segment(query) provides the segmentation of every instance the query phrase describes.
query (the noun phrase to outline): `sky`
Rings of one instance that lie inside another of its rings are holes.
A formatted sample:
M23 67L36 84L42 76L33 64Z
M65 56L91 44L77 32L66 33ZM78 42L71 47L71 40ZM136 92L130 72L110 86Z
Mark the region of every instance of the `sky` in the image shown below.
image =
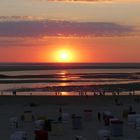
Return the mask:
M119 62L140 63L140 13L140 0L4 0L0 0L0 62L94 62L102 62L110 62L112 63Z

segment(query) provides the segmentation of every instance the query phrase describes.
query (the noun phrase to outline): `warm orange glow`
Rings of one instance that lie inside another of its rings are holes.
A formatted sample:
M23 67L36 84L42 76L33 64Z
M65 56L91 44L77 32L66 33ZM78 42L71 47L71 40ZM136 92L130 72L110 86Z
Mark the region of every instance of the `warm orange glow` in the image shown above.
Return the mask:
M61 92L62 94L62 96L68 96L69 95L68 92Z
M61 71L59 74L63 76L65 76L67 73L67 71Z
M63 52L60 53L60 59L64 60L65 61L68 59L69 55L68 53L63 51Z
M58 55L58 61L63 62L69 62L71 58L70 59L71 55L69 51L67 51L63 50L59 52Z
M57 51L55 55L55 58L54 58L56 62L73 62L74 60L74 55L71 50L66 49L62 49L62 50Z

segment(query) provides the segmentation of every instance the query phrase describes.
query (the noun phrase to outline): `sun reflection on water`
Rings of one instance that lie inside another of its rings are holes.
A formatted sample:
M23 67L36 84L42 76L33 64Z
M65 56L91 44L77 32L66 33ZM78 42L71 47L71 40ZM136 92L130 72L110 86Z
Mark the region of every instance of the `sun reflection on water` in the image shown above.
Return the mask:
M68 80L67 73L67 71L63 71L59 73L61 77L61 80L65 80L64 81Z
M66 83L61 83L58 85L63 86L68 86L70 84Z
M61 92L62 96L68 96L70 94L67 92Z

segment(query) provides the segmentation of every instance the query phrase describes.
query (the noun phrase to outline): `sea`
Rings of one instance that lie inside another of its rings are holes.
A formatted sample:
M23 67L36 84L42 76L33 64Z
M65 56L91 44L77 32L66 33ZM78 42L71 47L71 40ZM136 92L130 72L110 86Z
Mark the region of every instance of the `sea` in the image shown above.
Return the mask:
M60 87L69 86L79 86L96 85L117 84L138 83L140 83L140 63L0 63L0 91L2 95L12 95L12 92L21 89L34 89L32 93L32 91L28 92L24 91L23 92L19 92L18 95L53 95L56 93L41 92L41 88L47 87L51 87L62 86ZM62 91L62 95L75 95L78 93L67 93Z

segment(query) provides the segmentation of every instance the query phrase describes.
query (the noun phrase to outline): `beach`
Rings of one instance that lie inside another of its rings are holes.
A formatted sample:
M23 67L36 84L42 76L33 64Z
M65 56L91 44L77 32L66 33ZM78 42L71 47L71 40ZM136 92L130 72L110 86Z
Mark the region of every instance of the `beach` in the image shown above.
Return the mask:
M0 140L140 140L140 17L140 0L0 0L0 93Z
M140 103L135 100L139 98L139 96L97 96L93 97L67 96L1 96L0 99L0 122L1 126L0 128L1 134L1 139L6 140L10 139L10 135L16 131L21 130L27 132L28 138L28 140L34 140L34 132L35 128L34 125L34 121L30 122L19 121L19 127L17 128L11 128L10 126L9 119L12 117L18 117L20 120L20 116L25 112L23 111L31 110L34 115L37 119L37 116L45 116L49 119L57 120L57 119L59 115L59 108L61 107L62 111L71 115L71 114L75 114L82 117L82 125L83 123L82 129L76 130L72 129L72 121L70 118L68 122L63 124L64 130L64 131L63 135L58 136L54 136L53 137L52 132L48 132L49 134L49 140L75 140L75 136L78 135L83 136L86 140L97 139L97 132L102 129L109 130L110 130L110 126L105 126L103 121L99 122L97 118L97 116L98 112L111 111L114 116L118 118L124 122L123 129L123 136L116 137L112 136L111 137L112 140L122 140L130 138L128 139L138 140L139 136L139 130L137 130L133 127L128 125L128 121L122 118L122 113L124 109L129 109L129 106L132 106L133 110L137 112L138 114L140 113L139 106L140 108ZM91 109L93 112L93 120L90 122L86 122L84 119L84 110L86 109ZM115 100L117 99L119 104L116 104Z

